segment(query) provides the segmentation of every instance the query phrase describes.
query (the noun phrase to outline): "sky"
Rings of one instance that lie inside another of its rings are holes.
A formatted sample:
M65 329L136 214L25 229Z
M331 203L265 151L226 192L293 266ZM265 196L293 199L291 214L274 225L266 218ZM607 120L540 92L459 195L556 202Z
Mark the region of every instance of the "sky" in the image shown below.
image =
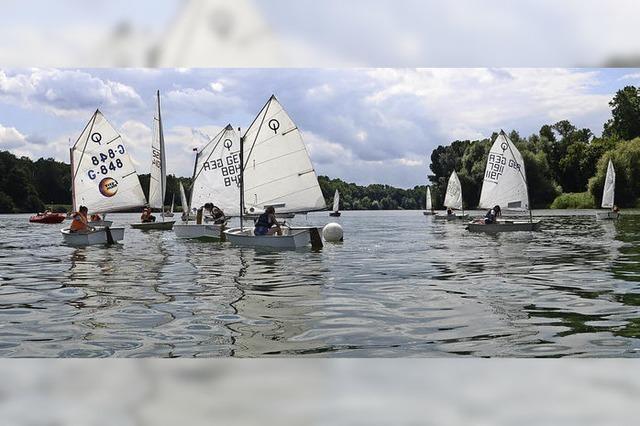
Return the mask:
M67 162L69 149L97 107L124 137L139 174L149 171L152 124L156 90L160 90L167 152L168 173L189 177L193 169L193 148L201 147L228 123L243 129L249 125L271 94L275 94L301 131L317 173L360 184L381 183L407 188L426 183L432 149L459 139L481 139L499 130L517 130L523 137L537 132L542 125L568 119L577 126L590 128L596 135L601 134L603 124L610 116L609 102L617 90L629 84L640 85L640 69L488 68L417 69L409 68L171 69L67 69L46 68L0 69L0 149L33 158L50 157Z

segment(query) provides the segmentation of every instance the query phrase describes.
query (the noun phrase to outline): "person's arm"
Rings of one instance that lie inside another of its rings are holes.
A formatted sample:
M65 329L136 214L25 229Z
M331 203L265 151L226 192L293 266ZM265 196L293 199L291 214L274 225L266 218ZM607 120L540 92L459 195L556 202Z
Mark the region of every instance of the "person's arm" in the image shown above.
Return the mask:
M280 229L280 223L278 222L276 217L275 214L271 214L272 222L277 229Z

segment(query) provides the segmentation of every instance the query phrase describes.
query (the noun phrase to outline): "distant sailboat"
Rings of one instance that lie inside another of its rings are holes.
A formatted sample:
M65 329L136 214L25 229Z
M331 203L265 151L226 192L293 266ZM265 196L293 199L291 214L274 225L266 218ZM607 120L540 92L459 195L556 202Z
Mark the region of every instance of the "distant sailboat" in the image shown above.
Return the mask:
M454 169L449 178L444 202L444 206L449 209L452 209L453 213L449 214L445 213L444 215L436 215L437 219L453 220L460 219L467 219L470 217L464 214L461 184L457 174ZM454 210L461 210L462 214L457 214Z
M339 207L340 197L338 189L337 188L334 195L333 204L333 210L329 215L333 217L338 217L342 214L339 211Z
M152 158L150 171L149 192L149 207L153 209L160 209L162 221L146 222L136 223L130 224L132 228L144 230L171 230L176 221L164 221L164 200L166 192L166 160L164 139L160 103L160 94L157 90L157 114L154 118L154 131L152 141Z
M140 207L145 204L145 197L136 171L127 149L120 135L106 119L100 111L96 110L76 142L70 150L72 177L72 194L73 210L77 212L80 206L86 206L90 213L103 213ZM124 228L120 227L115 228L100 226L89 232L71 232L69 227L61 230L65 243L73 245L87 245L111 243L122 240L124 236Z
M164 212L162 213L163 217L174 217L175 198L175 192L172 196L172 200L171 207L169 212Z
M207 203L211 202L222 210L226 217L240 216L239 205L237 201L239 197L240 155L240 144L238 135L231 125L227 125L204 147L198 153L195 161L194 174L191 195L191 206L199 209ZM174 229L177 237L182 238L189 238L219 240L223 238L224 223L194 223L175 225ZM184 194L184 190L181 186L181 194Z
M534 221L531 216L526 176L523 158L518 150L502 130L491 147L488 157L480 199L479 207L489 209L497 205L503 210L529 211L530 221L499 220L495 223L487 224L481 221L469 223L468 230L474 232L490 232L537 231L540 227L540 221Z
M180 181L179 186L181 203L182 215L182 221L186 222L190 220L195 220L195 216L190 214L190 208L189 204L182 181Z
M615 206L614 202L615 194L615 187L616 173L611 159L609 159L603 192L601 207L611 209L608 211L600 211L596 212L596 217L603 220L610 219L618 219L620 213L616 210L613 210Z
M243 227L243 214L248 213L260 214L269 206L275 207L277 213L303 213L327 209L314 169L298 128L276 98L272 95L241 139L241 184L240 199L241 227L225 231L228 240L234 244L252 246L263 246L277 248L296 248L308 245L321 246L322 241L317 228L285 228L283 236L254 235L253 226Z
M433 209L431 193L430 188L431 187L427 186L426 193L426 197L425 206L426 210L422 213L425 215L435 215L435 213Z

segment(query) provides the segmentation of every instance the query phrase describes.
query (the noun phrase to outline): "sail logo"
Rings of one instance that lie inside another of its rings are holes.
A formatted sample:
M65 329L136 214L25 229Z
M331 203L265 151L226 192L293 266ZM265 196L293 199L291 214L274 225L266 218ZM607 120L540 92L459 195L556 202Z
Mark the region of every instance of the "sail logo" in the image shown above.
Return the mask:
M224 144L223 142L225 149L226 147L228 151L231 151L231 149L233 145L233 143L231 139L225 139Z
M277 134L277 130L279 129L280 125L279 121L276 119L271 119L268 123L268 127L275 132L273 133L276 134Z
M93 132L91 136L91 140L96 143L100 144L101 140L102 140L102 136L100 133L96 132Z
M106 197L112 197L117 194L118 186L118 182L114 179L110 177L106 177L101 180L99 184L99 190L102 195Z

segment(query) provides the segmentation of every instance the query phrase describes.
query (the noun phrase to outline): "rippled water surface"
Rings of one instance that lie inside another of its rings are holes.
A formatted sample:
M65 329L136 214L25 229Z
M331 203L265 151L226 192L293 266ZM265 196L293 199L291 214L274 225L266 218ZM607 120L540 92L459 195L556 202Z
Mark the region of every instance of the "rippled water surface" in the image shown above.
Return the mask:
M542 220L543 232L497 235L470 234L462 224L438 222L415 211L395 212L345 212L338 220L345 229L345 243L326 245L322 250L274 251L234 247L226 243L203 243L176 239L173 232L144 232L128 228L123 243L113 247L74 248L63 246L58 225L28 224L28 215L0 216L0 357L116 357L411 356L552 357L560 356L633 357L640 354L640 216L628 214L616 222L596 221L593 212L534 212ZM326 212L293 219L293 223L322 225L330 221ZM137 215L113 214L116 225L134 222Z

